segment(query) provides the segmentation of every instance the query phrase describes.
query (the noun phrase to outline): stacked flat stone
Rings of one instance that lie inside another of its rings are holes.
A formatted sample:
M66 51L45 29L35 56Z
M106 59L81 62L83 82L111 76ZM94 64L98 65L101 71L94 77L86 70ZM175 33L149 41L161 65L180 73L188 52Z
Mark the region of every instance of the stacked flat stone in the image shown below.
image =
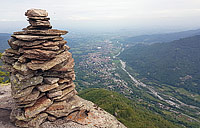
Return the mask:
M3 54L2 59L4 63L3 68L10 72L10 77L12 93L12 96L16 104L12 111L10 118L14 122L16 126L23 127L37 127L46 120L53 121L57 119L63 117L67 117L71 113L80 109L78 102L75 97L77 93L75 89L75 85L72 80L75 80L74 63L74 59L72 58L72 54L68 51L69 47L64 44L68 43L60 36L67 33L67 31L52 29L49 21L48 14L45 10L37 9L29 9L25 14L28 18L29 24L31 25L19 32L15 32L8 41L11 48L7 49Z

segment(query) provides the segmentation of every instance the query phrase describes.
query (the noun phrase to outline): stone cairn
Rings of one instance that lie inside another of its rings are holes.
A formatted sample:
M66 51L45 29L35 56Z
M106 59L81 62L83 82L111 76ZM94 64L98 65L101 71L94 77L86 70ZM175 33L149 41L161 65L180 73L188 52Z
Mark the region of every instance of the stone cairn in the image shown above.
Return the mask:
M37 9L29 9L25 14L28 18L30 25L22 30L24 31L15 32L8 41L11 48L5 50L3 54L2 59L4 63L3 67L10 73L10 79L12 92L12 96L16 105L12 110L10 117L11 121L18 127L39 127L40 124L47 120L50 121L54 121L63 117L66 117L74 111L78 111L81 107L75 97L77 93L75 89L75 85L72 80L75 80L74 63L74 59L72 58L72 54L68 51L69 47L64 44L68 43L60 36L65 35L67 31L52 29L49 21L48 14L45 10Z

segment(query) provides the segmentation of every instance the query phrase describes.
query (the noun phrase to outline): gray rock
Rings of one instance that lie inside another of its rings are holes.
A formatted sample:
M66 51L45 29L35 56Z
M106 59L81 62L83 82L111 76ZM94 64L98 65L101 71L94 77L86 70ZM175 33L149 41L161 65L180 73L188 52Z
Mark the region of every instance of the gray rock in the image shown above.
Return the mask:
M54 92L48 92L47 95L49 98L58 97L58 96L62 96L62 91L58 91Z
M67 95L75 89L75 85L73 83L73 86L66 88L62 90L62 95L57 97L52 98L55 100L56 100L60 99Z
M58 52L56 51L43 50L39 49L33 49L27 50L21 49L20 52L25 54L23 56L30 59L34 59L38 58L36 59L49 58L50 59L55 57L56 56Z
M10 65L14 63L19 59L17 58L12 57L2 56L1 59L4 63L10 64Z
M17 32L14 32L14 35L24 35L28 34L37 35L51 35L52 37L52 35L56 36L57 35L58 36L67 34L68 32L64 30L50 29L46 30L29 30Z
M27 26L28 27L21 29L24 30L38 30L36 29L41 30L47 30L52 28L52 26L34 26L31 25Z
M25 46L29 47L38 45L42 43L46 42L46 40L41 40L37 41L39 40L33 41L27 41L17 40L13 40L13 41L9 43L12 45L13 45L17 47L21 46ZM12 39L12 38L11 37L11 39Z
M25 108L33 106L36 102L37 101L32 101L30 102L29 100L28 102L16 103L18 109L19 108Z
M48 17L28 17L29 19L36 20L50 20L50 18Z
M48 115L46 113L42 113L36 116L36 117L29 121L25 121L17 120L15 123L16 126L26 128L39 128L40 124L41 124L47 119Z
M58 66L58 68L56 67L51 70L53 70L58 71L65 72L69 71L67 72L72 71L73 71L74 67L74 59L72 58L68 60L67 64L66 64L63 66L59 68Z
M58 82L59 80L59 78L46 77L45 76L44 81L45 83L49 84L53 84Z
M76 103L79 102L74 99L71 99L71 100L67 102L65 101L58 102L54 102L46 111L48 113L55 116L55 117L60 118L58 117L63 117L67 116L70 112L77 110L81 109L79 108L81 107L77 105L80 105Z
M9 48L10 49L6 49L5 52L7 53L11 53L16 55L20 55L20 53L16 50Z
M31 93L28 95L14 100L18 103L21 102L22 103L27 102L31 102L37 100L39 98L40 92L37 90L33 90L32 93Z
M55 121L56 121L56 117L49 115L48 115L47 119L52 122Z
M60 71L64 72L73 71L74 65L74 60L72 57L70 58L66 61L64 61L64 62L57 65L50 70L56 71Z
M66 44L68 42L64 40L60 40L62 41L54 41L56 42L51 41L47 41L43 43L41 44L46 47L53 46L62 46Z
M13 98L17 99L22 97L29 96L27 95L31 94L32 91L34 87L30 87L26 88L22 90L16 91L12 91L12 94Z
M30 47L24 46L23 49L35 49L48 50L56 51L60 49L58 46L52 46L46 47L42 45L35 45L37 46L32 46Z
M19 81L15 75L13 74L12 73L10 77L12 88L13 93L17 95L19 93L24 89L32 86L37 85L41 83L42 83L43 79L43 78L42 76L38 76L30 78L29 80L23 81Z
M71 86L75 87L75 85L72 81L72 83L67 83L59 84L59 86L49 92L54 92L62 90L66 88L73 87Z
M71 53L67 51L64 52L58 55L53 59L42 64L34 64L30 62L27 64L28 68L33 69L31 70L36 70L40 69L44 71L44 70L48 70L52 68L56 65L63 62L64 61L68 59L69 59L69 58L71 55Z
M17 50L19 48L16 44L12 43L17 40L14 38L10 38L8 41L8 43L12 49Z
M16 108L14 109L13 109L10 115L10 118L12 122L15 122L17 120L26 120L24 113L24 111L20 108Z
M69 78L65 78L63 79L59 79L58 83L61 84L67 83L71 83L72 80Z
M73 90L66 95L59 99L55 99L55 101L62 101L66 100L67 101L73 97L74 96L78 94L76 90Z
M73 80L75 80L75 74L74 69L73 71L65 72L59 71L61 72L57 71L47 71L43 72L43 76L46 77L53 77L64 78L62 79L67 78L69 78Z
M34 75L34 73L29 73L31 74L24 75L17 73L15 75L19 81L25 81L33 77Z
M16 62L13 64L13 68L20 73L24 75L26 75L34 73L34 71L30 70L27 66L26 64L18 63L20 62Z
M53 83L55 84L47 84L39 85L38 84L37 89L42 92L46 92L51 90L59 86L58 83Z
M27 10L27 12L25 14L26 16L31 17L44 17L48 16L48 12L47 14L46 10L38 9L31 9Z
M58 38L64 39L62 37L56 36L43 36L29 35L13 35L11 36L20 40L27 41L43 40L59 40L57 39L61 40Z
M25 116L26 118L30 118L34 117L41 112L42 112L48 108L53 102L45 96L41 98L37 101L36 102L32 107L25 108Z
M50 22L49 21L37 20L29 20L29 24L30 22L31 26L36 27L51 27Z

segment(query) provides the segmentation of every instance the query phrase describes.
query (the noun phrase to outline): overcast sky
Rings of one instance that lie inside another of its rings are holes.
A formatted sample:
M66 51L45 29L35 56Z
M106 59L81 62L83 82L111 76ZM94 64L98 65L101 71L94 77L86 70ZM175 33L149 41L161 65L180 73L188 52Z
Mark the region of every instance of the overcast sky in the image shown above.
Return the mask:
M174 30L195 29L200 28L200 0L1 0L0 13L0 32L11 32L26 26L29 24L26 22L26 18L24 14L27 9L34 8L39 8L47 10L51 19L52 25L56 28L60 28L67 29L65 28L78 29L100 29L98 30L105 29L144 29L144 28L152 30L152 31L160 28L168 30Z

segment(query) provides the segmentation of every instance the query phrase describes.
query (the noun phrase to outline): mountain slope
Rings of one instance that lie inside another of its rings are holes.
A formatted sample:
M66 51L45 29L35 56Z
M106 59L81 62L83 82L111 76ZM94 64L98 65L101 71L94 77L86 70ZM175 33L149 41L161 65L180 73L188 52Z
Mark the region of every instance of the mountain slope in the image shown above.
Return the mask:
M0 61L0 83L5 83L9 82L8 79L9 73L4 71L4 70L1 69L1 64L2 66L1 60ZM0 52L0 58L1 58L2 54Z
M174 86L183 88L187 90L187 91L194 92L200 94L200 39L200 35L196 36L195 36L182 39L178 40L168 43L160 43L149 45L138 45L131 47L123 52L120 56L123 60L127 62L134 70L139 73L141 77L146 78L150 80L156 81Z
M87 90L80 92L79 95L83 98L89 100L93 102L108 112L117 117L118 120L120 121L129 128L173 128L178 127L167 121L160 116L156 114L150 112L146 109L136 104L132 101L125 97L115 92L110 91L103 89L87 89Z
M6 33L0 33L0 52L2 52L10 46L8 45L7 41L10 37L10 34Z
M196 29L198 30L193 30L178 32L174 33L158 34L148 35L144 35L132 37L127 38L125 41L125 43L135 43L139 42L148 43L156 43L169 42L180 39L181 38L192 37L190 36L200 35L200 29Z

